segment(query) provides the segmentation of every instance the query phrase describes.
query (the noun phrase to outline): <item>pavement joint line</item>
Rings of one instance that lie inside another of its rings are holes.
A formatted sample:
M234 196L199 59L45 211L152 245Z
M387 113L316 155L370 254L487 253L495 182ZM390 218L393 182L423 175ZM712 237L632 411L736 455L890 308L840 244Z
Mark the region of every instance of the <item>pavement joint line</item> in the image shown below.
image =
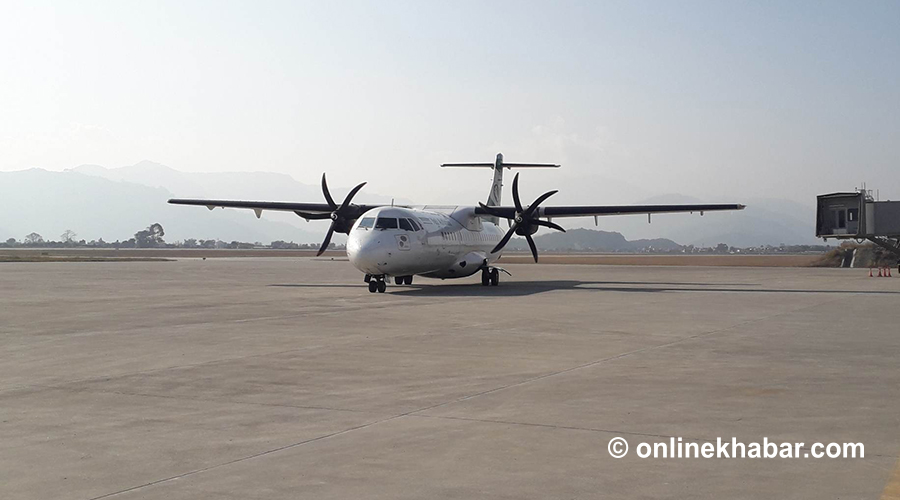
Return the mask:
M622 353L575 366L530 378L522 381L516 382L463 397L453 401L449 401L413 412L416 413L447 405L461 402L526 384L552 377L595 366L599 364L623 358L644 352L668 347L693 340L711 336L744 326L765 321L781 316L791 314L811 308L818 307L825 304L838 301L843 299L836 299L781 312L761 318L743 321L719 329L697 334L654 346L649 346Z
M238 458L217 464L168 477L91 498L90 500L99 500L130 492L198 474L222 467L254 459L333 437L372 426L399 418L404 415L396 415L372 422L337 431L301 441Z

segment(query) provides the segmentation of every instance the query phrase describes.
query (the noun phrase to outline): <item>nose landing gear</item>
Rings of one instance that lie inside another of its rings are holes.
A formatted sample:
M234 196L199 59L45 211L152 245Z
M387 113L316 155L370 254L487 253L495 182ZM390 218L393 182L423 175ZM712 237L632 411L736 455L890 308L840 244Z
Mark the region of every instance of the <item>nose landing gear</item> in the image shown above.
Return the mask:
M384 293L386 290L385 276L381 275L380 276L374 275L367 275L365 280L368 284L368 289L370 293Z

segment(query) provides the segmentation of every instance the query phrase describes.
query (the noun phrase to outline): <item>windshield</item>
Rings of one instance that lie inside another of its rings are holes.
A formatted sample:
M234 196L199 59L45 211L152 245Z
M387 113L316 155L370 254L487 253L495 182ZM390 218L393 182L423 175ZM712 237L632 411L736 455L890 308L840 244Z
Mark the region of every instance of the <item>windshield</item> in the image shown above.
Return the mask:
M362 219L357 227L359 229L368 229L373 227L375 220L375 218L371 217L366 217Z
M396 218L391 218L379 217L376 222L375 227L377 229L398 229L398 222Z

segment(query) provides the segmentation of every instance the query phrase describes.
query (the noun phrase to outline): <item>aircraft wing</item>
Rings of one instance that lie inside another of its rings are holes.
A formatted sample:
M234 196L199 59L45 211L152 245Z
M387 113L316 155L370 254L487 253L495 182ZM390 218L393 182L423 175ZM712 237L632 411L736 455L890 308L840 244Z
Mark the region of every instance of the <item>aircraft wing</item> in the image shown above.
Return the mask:
M681 205L611 205L589 206L554 206L540 207L536 213L537 217L548 217L552 218L563 217L604 216L614 215L635 214L676 213L740 210L746 206L739 204L685 204ZM516 207L512 206L480 207L475 209L476 215L497 216L513 219L516 214Z
M263 211L282 211L293 212L302 217L309 219L327 219L335 209L325 203L304 203L282 202L223 200L191 199L170 199L167 203L178 205L204 206L211 210L217 207L230 208L253 209L259 218ZM352 205L359 214L382 205Z

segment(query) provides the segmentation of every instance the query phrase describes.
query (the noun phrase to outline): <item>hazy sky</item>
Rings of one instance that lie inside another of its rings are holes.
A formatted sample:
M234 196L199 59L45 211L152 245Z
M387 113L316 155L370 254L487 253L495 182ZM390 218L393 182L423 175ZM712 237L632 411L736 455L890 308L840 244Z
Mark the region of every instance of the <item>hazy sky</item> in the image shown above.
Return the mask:
M444 161L490 161L499 150L511 161L562 162L563 171L532 175L531 193L552 187L554 177L597 182L625 182L650 194L676 192L720 200L764 196L788 197L809 203L817 192L849 189L864 180L887 196L900 197L900 2L602 2L436 2L304 2L140 2L0 2L0 171L36 167L58 170L86 163L115 167L149 159L186 171L266 170L286 173L313 184L325 170L336 186L368 180L373 191L423 202L447 194L449 184L486 181L483 174L440 171L436 165Z

